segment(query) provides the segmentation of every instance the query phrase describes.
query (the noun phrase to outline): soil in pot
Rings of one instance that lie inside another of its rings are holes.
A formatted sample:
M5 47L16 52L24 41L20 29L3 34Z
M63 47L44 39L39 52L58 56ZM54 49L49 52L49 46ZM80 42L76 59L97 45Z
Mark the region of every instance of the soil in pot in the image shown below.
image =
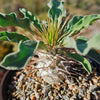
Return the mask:
M88 74L79 63L76 62L69 58L70 59L63 58L59 55L57 55L54 59L51 55L40 53L39 54L34 56L30 61L26 67L22 70L21 71L17 71L8 87L9 88L7 92L9 96L10 99L7 100L100 100L99 98L100 92L100 65L96 65L98 64L92 62L92 70L91 74ZM57 59L61 59L57 61Z

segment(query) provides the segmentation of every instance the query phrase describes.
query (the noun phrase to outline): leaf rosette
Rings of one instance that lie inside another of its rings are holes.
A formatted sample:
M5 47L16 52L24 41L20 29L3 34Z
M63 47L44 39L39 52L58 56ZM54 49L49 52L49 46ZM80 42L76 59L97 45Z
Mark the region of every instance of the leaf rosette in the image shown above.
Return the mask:
M71 19L67 17L66 18L67 13L66 10L63 5L64 4L63 0L59 1L60 0L50 0L50 1L48 4L49 9L48 13L49 17L45 22L41 21L37 18L29 11L24 8L21 8L20 11L24 16L24 18L18 18L15 13L5 14L0 14L0 25L1 27L12 26L17 26L29 31L29 33L27 34L25 33L24 35L14 32L1 32L0 35L0 40L8 41L12 41L17 43L19 44L19 48L17 52L11 53L5 56L2 62L1 61L1 66L4 68L13 70L17 69L21 69L25 67L25 66L29 60L34 54L37 49L37 48L44 47L45 49L46 50L50 52L51 51L58 48L71 48L75 49L76 53L72 53L66 52L66 56L68 56L80 63L81 63L85 70L89 73L91 72L91 65L87 59L84 56L88 57L93 60L100 64L100 54L96 51L99 50L100 50L100 34L96 34L90 39L87 38L82 36L77 37L76 41L73 37L77 34L83 29L88 27L90 25L95 21L100 19L100 14L95 15L81 16L75 16ZM61 20L65 17L66 17L65 21Z

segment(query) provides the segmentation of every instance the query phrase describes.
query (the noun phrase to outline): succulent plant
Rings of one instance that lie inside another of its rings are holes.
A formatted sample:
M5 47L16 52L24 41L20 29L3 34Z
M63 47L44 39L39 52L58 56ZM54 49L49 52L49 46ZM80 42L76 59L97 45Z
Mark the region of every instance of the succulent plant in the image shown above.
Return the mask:
M100 64L100 54L96 51L99 50L100 50L100 34L96 34L90 39L87 38L82 36L78 36L75 40L73 37L77 34L83 29L88 27L90 25L95 21L100 19L100 14L95 15L81 16L75 16L71 19L67 17L66 18L67 13L66 10L63 5L64 4L63 0L60 1L56 0L50 0L50 2L48 4L49 9L48 14L48 19L45 21L41 21L34 16L31 12L23 8L20 9L20 11L24 16L24 18L17 18L16 14L15 13L5 14L0 14L0 25L1 27L12 26L18 26L30 32L22 34L21 34L14 32L8 32L6 31L0 32L0 40L6 41L10 41L18 43L18 51L16 52L10 53L4 57L3 61L0 64L0 66L6 69L15 70L21 69L25 67L29 60L35 53L35 51L39 48L43 47L43 49L50 53L53 51L55 51L60 48L61 52L64 50L66 53L66 57L69 57L82 64L82 65L88 73L90 73L92 69L91 70L91 65L87 59L84 57L87 57L95 61ZM75 49L75 52L68 52L64 49L69 48ZM65 16L65 20L64 21L62 20Z

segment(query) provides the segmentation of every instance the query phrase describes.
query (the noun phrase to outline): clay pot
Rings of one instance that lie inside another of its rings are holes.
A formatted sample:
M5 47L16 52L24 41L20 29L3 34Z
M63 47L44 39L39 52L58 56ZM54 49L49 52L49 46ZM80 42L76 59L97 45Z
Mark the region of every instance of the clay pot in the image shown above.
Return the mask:
M1 82L0 87L0 100L8 100L8 93L7 95L8 86L6 86L10 83L12 75L15 71L6 71Z

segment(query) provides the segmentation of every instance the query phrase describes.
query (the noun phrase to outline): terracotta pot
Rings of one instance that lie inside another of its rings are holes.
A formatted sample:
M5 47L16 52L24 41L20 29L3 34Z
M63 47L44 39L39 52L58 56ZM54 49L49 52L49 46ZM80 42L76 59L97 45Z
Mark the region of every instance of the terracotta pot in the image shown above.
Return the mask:
M7 71L4 75L1 82L0 87L0 100L8 100L8 96L7 92L8 88L7 84L9 84L11 80L11 78L12 74L16 71Z

